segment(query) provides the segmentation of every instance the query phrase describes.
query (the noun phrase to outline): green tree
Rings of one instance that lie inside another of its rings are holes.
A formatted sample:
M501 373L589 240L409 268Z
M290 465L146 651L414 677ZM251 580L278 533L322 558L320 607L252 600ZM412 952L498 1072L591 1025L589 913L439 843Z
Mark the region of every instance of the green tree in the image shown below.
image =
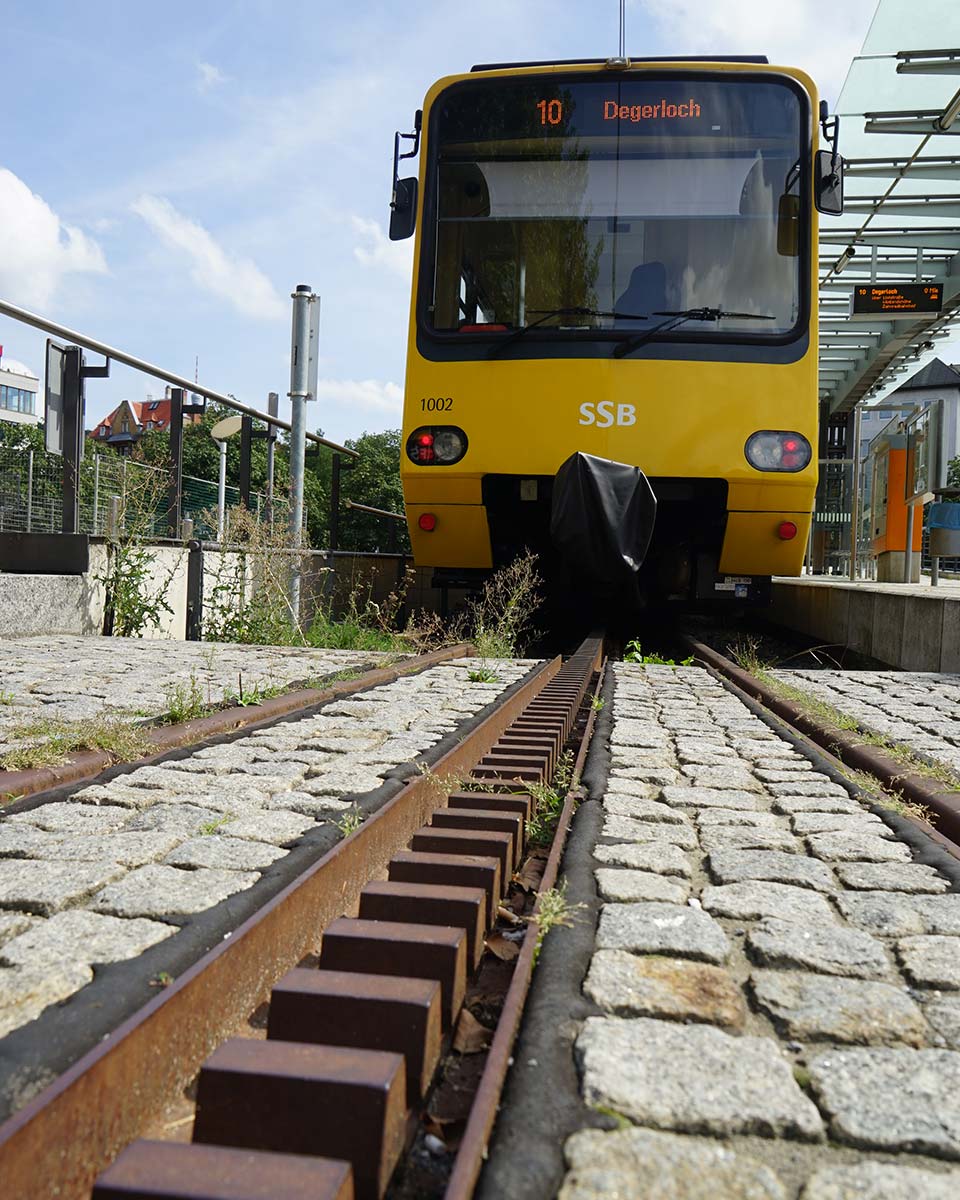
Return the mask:
M365 433L344 443L346 447L357 451L361 456L350 465L345 460L341 480L340 549L360 551L409 551L409 542L405 525L393 520L350 510L342 505L348 499L392 512L404 513L400 476L401 430L395 429L377 433ZM324 537L314 544L324 544L329 534L329 501L332 472L332 451L324 447L316 458L308 458L308 475L313 474L318 485L319 499L323 505L321 526Z

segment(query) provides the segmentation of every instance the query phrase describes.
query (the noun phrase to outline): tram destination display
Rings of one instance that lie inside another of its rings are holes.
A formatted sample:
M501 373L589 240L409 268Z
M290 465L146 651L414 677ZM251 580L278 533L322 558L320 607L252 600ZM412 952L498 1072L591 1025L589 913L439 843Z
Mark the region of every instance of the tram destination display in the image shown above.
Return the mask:
M849 315L852 320L863 320L880 317L888 319L902 319L920 316L940 314L942 306L942 285L938 283L918 283L914 282L894 283L885 282L881 284L864 284L855 286L851 294Z

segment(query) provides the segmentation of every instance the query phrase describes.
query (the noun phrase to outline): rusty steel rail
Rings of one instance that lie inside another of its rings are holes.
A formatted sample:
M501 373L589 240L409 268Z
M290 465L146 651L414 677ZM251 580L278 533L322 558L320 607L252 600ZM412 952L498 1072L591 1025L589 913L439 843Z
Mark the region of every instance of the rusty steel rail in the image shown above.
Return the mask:
M573 769L571 788L567 792L541 882L537 900L519 955L475 1098L444 1195L444 1200L469 1200L480 1174L499 1105L534 968L540 933L537 920L541 905L539 896L553 888L557 878L571 820L583 793L579 785L596 718L596 709L591 707ZM592 669L600 673L593 694L594 699L600 695L604 678L602 640L597 640Z
M892 792L901 794L907 801L926 807L938 817L937 829L918 821L929 835L955 853L960 840L960 792L945 788L939 781L911 770L882 748L863 742L855 733L837 728L819 719L798 703L782 696L765 682L738 666L713 648L687 636L682 639L695 658L723 675L745 693L757 700L825 751L851 768L871 775Z
M169 752L241 729L252 732L255 727L315 706L336 700L362 690L391 683L401 676L418 673L442 662L474 654L474 648L468 642L402 660L393 666L373 669L351 680L338 681L325 688L300 688L265 700L259 704L226 708L206 716L167 726L148 727L143 731L151 749L147 756L136 760L137 765L149 765ZM66 763L16 771L0 771L0 794L23 798L58 787L92 780L109 768L119 765L117 760L103 750L76 751Z
M435 780L467 775L525 711L537 714L522 724L554 726L548 705L537 702L561 669L559 658L542 664L508 699L435 764L429 774L410 780L403 790L92 1051L80 1060L0 1128L0 1174L4 1194L23 1200L85 1200L96 1177L132 1140L140 1136L151 1118L180 1096L206 1057L266 999L277 980L315 949L322 930L324 947L337 945L327 927L356 906L367 881L380 877L398 848L426 833L422 827L448 799ZM511 834L478 831L498 829L497 814L477 814L476 827L425 830L454 843L472 838L512 851ZM194 1145L193 1151L214 1166L224 1157L209 1154L210 1147ZM149 1157L154 1143L138 1143ZM343 1186L338 1176L330 1188ZM271 1045L253 1040L251 1046Z

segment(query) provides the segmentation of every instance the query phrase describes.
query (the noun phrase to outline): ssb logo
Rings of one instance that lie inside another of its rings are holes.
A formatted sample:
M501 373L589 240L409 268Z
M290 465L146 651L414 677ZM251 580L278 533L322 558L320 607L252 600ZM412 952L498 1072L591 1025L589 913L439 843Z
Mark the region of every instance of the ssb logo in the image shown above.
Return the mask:
M620 426L632 426L636 424L635 405L623 403L614 405L612 401L602 401L597 403L587 402L580 405L580 418L578 423L583 426L594 425L598 428L608 428L615 425Z

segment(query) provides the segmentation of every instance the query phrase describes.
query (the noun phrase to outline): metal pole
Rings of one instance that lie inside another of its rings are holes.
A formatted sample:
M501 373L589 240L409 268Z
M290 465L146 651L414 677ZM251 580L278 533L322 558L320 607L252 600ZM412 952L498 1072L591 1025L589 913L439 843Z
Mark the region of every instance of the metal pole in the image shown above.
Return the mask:
M79 455L83 433L82 376L83 359L80 346L67 346L64 356L63 389L63 458L61 532L65 534L79 533Z
M912 582L912 548L915 513L915 506L911 504L907 506L906 527L906 542L904 554L904 576L903 581L906 585Z
M293 549L298 551L302 541L303 503L305 460L306 409L308 390L308 359L310 328L310 308L313 297L309 285L300 284L292 295L293 307L290 389L288 394L291 401L291 432L289 456L290 494L289 530ZM294 553L291 576L290 609L295 625L299 625L301 584L301 567L299 553Z
M253 420L250 416L244 414L242 418L240 450L239 483L239 502L241 506L249 511L251 507L251 478L252 456Z
M170 471L168 489L168 525L167 534L171 539L179 540L182 508L182 459L183 437L183 406L186 392L179 388L170 388L170 430L169 437Z
M274 505L275 448L276 432L271 424L268 428L267 447L267 518L272 528L273 521ZM278 414L278 393L271 391L268 395L268 411L273 418Z
M99 499L100 477L100 456L98 453L94 455L94 480L93 501L92 534L96 536L99 530Z
M32 516L34 457L34 452L31 447L28 454L27 489L26 524L26 532L32 532Z
M849 577L851 581L855 581L858 560L860 525L860 457L861 411L858 405L854 410L853 450L851 501L851 519Z
M0 314L7 316L105 356L170 384L198 394L209 400L240 413L246 413L260 420L267 420L268 416L237 401L234 397L205 387L198 382L171 372L86 335L68 328L6 301L0 299ZM352 459L360 457L358 452L339 445L317 434L311 432L306 435L308 439L318 444L329 446ZM291 430L291 425L278 417L272 422L284 430ZM305 342L304 355L306 359L307 350Z
M227 440L218 441L220 457L219 464L218 495L218 541L222 546L225 536L226 488L227 454Z
M341 460L339 454L334 453L332 457L332 464L330 510L329 549L334 552L339 549L339 527L341 480Z

